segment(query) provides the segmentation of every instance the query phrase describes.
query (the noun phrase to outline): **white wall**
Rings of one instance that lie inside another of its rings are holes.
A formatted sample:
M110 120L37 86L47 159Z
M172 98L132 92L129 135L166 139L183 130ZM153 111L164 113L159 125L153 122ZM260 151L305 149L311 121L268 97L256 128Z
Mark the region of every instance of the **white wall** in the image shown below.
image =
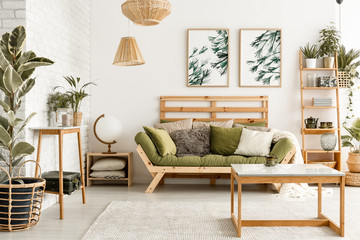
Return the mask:
M35 85L31 91L26 97L25 102L25 112L26 116L33 112L38 112L28 126L48 126L47 106L46 104L49 93L52 93L55 86L59 85L69 88L63 77L69 75L81 77L83 83L90 81L90 3L86 0L26 0L26 19L27 39L26 46L27 50L32 50L39 56L47 57L56 63L46 67L41 67L36 70L33 75L37 76ZM54 136L44 136L42 140L41 159L42 171L58 170L58 137ZM79 171L79 165L76 134L64 135L63 159L64 165L64 171ZM88 151L89 113L90 107L88 98L82 103L83 121L81 129L82 133L82 149L84 154ZM38 143L38 131L27 130L26 135L26 141L31 142L37 149ZM46 194L44 204L44 208L56 202L56 195ZM27 169L32 169L35 167L30 165ZM31 158L35 160L36 152Z
M318 39L318 31L330 22L335 20L335 1L321 0L314 1L310 0L299 1L277 0L270 1L256 0L249 1L239 0L194 0L171 1L173 8L171 15L158 25L153 27L131 26L130 33L135 36L146 61L145 65L133 67L120 67L111 65L120 38L127 35L128 20L121 14L121 5L123 1L113 0L105 1L92 0L91 27L92 34L91 51L91 76L93 80L98 79L99 85L93 95L91 102L91 125L99 114L105 113L114 115L120 119L123 125L124 131L118 142L113 149L117 151L135 151L134 135L145 125L151 125L159 120L159 96L166 95L222 95L226 96L237 95L243 96L250 95L268 95L270 99L270 109L269 116L270 126L287 130L294 132L300 140L300 129L301 125L300 106L299 71L298 53L299 47L309 41L315 43ZM186 32L187 28L230 28L230 88L186 88L186 53L187 49ZM239 70L239 28L273 28L282 28L283 41L282 76L283 84L281 88L238 88ZM135 153L135 181L140 182L149 179L149 175L139 157ZM90 147L93 151L105 151L105 146L97 141L91 132Z

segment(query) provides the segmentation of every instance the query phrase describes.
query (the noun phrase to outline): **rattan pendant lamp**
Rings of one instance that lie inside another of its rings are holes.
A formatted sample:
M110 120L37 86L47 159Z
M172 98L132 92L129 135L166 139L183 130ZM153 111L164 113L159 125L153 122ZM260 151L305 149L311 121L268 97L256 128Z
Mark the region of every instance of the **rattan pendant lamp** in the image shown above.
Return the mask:
M113 65L122 66L133 66L145 64L145 62L141 52L135 38L129 36L129 30L130 26L128 21L128 36L126 37L122 37L118 47L114 58Z
M157 25L158 24L171 13L171 3L167 0L126 0L122 5L122 11L125 16L129 19L136 24L147 26Z

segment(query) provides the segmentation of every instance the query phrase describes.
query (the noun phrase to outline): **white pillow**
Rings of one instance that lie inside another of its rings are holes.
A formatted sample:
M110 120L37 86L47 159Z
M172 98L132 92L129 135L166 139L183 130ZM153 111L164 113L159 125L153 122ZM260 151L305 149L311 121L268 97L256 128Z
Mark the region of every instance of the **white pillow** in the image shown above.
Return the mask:
M93 171L90 175L91 177L98 178L109 178L111 179L124 178L125 176L126 175L124 170L119 170L121 171Z
M239 144L234 154L242 155L247 156L264 156L269 155L270 151L271 144L273 136L274 133L268 132L264 132L249 130L245 128L243 128Z
M119 158L102 158L97 160L96 160L91 168L91 170L96 171L100 171L117 170L122 170L126 165L126 160Z

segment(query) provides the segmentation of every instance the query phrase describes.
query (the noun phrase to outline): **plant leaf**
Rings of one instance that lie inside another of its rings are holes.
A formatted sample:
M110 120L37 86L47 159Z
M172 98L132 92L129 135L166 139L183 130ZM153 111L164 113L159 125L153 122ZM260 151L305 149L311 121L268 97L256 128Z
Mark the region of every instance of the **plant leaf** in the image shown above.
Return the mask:
M21 65L18 70L19 72L23 72L28 70L35 69L37 67L43 66L47 66L52 64L55 63L51 60L43 57L36 57L29 60L29 61Z
M9 124L12 126L16 125L15 124L15 115L13 111L11 110L7 112L7 113L9 120Z
M23 159L23 157L20 157L12 161L12 165L13 167L18 165Z
M0 126L0 140L5 146L9 146L11 144L12 140L9 134L4 128L3 126Z
M7 119L2 116L0 116L0 124L6 131L8 129L9 125L8 119Z
M17 139L19 135L24 129L25 127L29 122L36 114L35 112L34 112L30 114L26 119L23 124L18 131L14 138L15 139Z
M9 37L8 46L9 51L13 54L11 55L19 56L17 55L21 54L23 46L24 46L26 35L25 28L22 26L17 26L12 32Z
M14 158L22 157L24 156L31 155L34 151L35 150L33 146L26 142L20 142L16 144L12 150L11 157Z
M11 93L13 93L21 86L23 82L21 77L15 70L12 66L9 66L5 71L3 80L5 88Z
M0 105L6 113L7 112L11 109L10 108L9 105L3 101L1 99L0 101Z
M0 183L2 183L6 181L8 177L8 175L4 172L5 171L1 169L0 172Z

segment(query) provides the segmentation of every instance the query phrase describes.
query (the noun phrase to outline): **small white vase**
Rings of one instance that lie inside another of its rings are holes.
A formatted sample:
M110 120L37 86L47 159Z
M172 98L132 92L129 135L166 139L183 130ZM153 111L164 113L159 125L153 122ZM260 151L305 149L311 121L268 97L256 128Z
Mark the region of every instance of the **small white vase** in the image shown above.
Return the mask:
M316 68L316 60L318 59L313 58L309 58L307 59L306 60L306 68Z
M49 121L49 127L57 127L58 125L56 121L56 112L50 112Z

